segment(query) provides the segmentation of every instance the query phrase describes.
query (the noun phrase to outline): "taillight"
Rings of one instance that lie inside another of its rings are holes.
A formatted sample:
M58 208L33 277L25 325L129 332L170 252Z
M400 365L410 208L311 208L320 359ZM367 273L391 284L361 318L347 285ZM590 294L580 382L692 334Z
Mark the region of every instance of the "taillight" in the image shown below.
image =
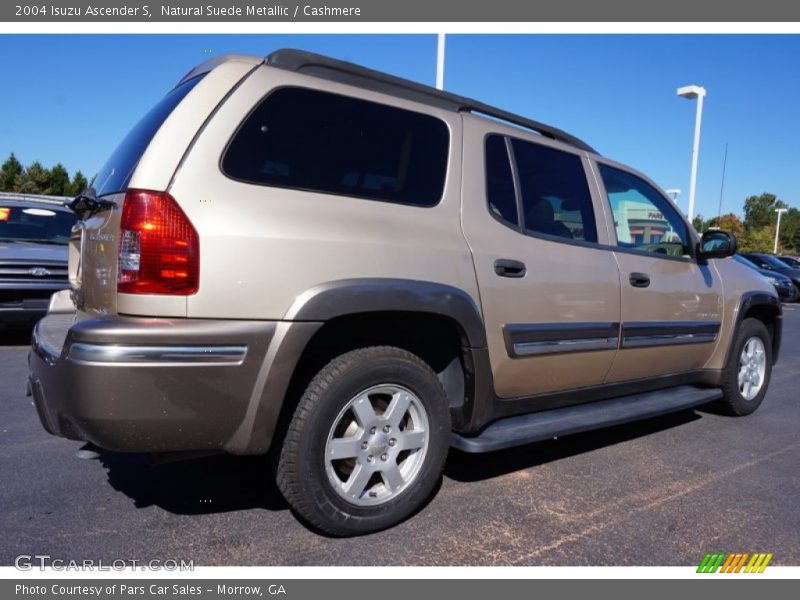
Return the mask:
M168 193L133 190L126 192L122 212L119 251L119 261L117 290L121 293L138 294L188 295L197 292L199 283L199 237L194 227L174 199Z

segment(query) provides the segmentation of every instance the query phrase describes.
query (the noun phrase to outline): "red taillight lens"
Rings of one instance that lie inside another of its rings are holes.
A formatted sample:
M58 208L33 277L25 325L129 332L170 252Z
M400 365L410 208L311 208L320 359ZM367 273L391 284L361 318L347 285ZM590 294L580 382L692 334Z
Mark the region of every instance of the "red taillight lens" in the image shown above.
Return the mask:
M192 224L172 197L168 193L133 190L126 193L122 211L119 252L118 293L139 294L188 295L197 292L199 284L199 237Z

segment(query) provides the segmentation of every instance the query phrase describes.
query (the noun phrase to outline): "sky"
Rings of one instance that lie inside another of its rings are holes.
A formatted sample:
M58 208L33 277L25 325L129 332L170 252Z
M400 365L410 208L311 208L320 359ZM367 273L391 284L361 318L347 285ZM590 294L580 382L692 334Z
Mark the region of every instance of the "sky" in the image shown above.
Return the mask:
M663 188L679 188L678 205L686 211L696 104L676 96L677 87L695 83L706 88L699 159L696 213L709 217L717 214L721 191L725 145L728 149L721 213L741 213L745 197L770 191L792 206L800 207L800 35L619 35L591 34L587 35L447 35L444 88L564 129L589 143L602 154L645 172ZM194 65L218 53L265 54L285 46L323 53L431 85L435 84L436 40L435 35L57 35L39 35L0 35L3 86L0 90L0 162L12 151L25 165L37 160L49 167L61 161L71 173L79 169L89 177L96 173L127 130Z

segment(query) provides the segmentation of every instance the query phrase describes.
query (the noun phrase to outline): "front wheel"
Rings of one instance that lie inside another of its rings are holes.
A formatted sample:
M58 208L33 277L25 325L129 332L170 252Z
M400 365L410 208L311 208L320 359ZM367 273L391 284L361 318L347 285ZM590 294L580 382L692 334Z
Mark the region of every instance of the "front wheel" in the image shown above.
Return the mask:
M296 409L282 446L277 473L278 486L296 513L315 528L332 535L346 536L370 533L396 524L415 512L430 496L441 475L449 446L450 420L444 389L430 367L415 355L394 347L369 347L343 354L326 365L310 383Z
M731 349L729 360L723 374L723 393L722 404L727 413L739 416L751 414L760 406L766 393L771 375L772 361L772 340L764 323L757 319L747 318L742 321Z

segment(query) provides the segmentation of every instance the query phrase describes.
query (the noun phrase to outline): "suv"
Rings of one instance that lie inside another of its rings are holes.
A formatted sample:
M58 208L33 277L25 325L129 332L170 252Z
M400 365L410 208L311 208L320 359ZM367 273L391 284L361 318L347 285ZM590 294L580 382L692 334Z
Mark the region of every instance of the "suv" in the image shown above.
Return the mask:
M74 201L81 218L71 243L71 299L62 294L34 332L29 384L43 425L51 433L121 452L265 454L272 450L278 486L297 515L320 532L354 536L392 526L420 509L439 481L449 447L472 453L488 452L719 401L732 415L750 414L763 401L781 338L781 308L773 288L763 277L730 259L736 238L716 230L701 239L656 184L639 173L599 155L584 142L559 130L478 102L347 63L301 51L280 50L266 57L224 56L197 66L137 124L96 177L96 187Z
M37 320L46 314L51 295L56 291L68 288L67 267L67 246L76 217L65 205L63 201L48 197L0 193L0 330L22 326L29 327Z

